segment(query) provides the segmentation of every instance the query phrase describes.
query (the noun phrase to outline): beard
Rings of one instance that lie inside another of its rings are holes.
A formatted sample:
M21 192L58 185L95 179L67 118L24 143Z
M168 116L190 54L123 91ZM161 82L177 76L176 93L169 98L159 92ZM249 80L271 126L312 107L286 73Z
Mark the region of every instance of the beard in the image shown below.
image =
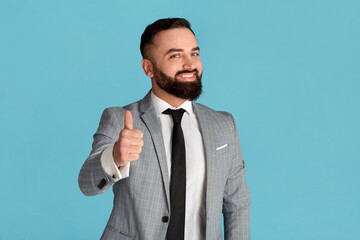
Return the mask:
M154 78L160 88L172 95L182 99L186 99L192 101L197 99L201 95L202 91L202 82L201 84L202 73L199 75L198 69L180 71L176 73L174 78L167 75L157 68L156 65L153 65ZM195 73L196 79L190 82L181 82L176 79L179 75L186 73Z

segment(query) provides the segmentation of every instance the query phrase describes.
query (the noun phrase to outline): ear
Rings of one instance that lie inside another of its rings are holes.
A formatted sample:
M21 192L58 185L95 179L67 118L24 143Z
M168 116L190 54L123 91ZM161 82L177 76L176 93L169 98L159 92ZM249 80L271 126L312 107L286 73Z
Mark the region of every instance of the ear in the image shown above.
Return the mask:
M143 59L141 62L142 67L146 75L151 78L154 76L153 71L153 66L150 60L146 59Z

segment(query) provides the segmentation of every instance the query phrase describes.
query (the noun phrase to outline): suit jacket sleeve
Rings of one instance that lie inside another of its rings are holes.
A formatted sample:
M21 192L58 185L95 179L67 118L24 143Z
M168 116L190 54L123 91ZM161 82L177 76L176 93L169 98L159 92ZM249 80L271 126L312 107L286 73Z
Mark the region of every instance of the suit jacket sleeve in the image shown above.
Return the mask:
M234 129L234 143L232 165L225 187L223 199L223 212L224 220L225 240L250 240L250 195L248 187L245 180L245 164L243 160L241 151L240 146L240 142L235 122L232 116L232 118Z
M106 191L115 183L115 179L111 176L106 173L101 164L101 156L104 150L110 145L117 141L120 131L121 125L120 127L121 121L119 121L118 117L110 108L104 110L97 131L94 135L94 140L92 146L92 150L89 157L87 158L80 171L78 179L79 186L81 190L84 194L88 196L100 194Z

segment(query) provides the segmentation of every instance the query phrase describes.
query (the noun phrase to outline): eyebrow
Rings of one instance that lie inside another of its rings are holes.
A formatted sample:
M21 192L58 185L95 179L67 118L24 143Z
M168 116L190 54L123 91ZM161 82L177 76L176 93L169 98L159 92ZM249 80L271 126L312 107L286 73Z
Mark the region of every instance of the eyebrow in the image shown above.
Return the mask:
M184 52L184 50L182 49L176 48L172 48L168 50L164 55L165 56L171 53L176 52ZM195 47L190 51L199 51L200 49L198 46L196 47Z

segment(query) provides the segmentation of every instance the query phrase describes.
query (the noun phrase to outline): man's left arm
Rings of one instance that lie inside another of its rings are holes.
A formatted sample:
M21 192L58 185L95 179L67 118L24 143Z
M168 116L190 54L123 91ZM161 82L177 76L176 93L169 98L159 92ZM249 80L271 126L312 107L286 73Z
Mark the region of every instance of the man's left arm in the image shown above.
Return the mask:
M249 190L247 184L245 180L245 164L242 156L239 137L236 125L233 117L231 115L234 127L233 132L234 135L233 138L234 147L233 145L233 156L231 169L226 184L223 199L223 214L224 218L225 240L250 240L250 195Z

